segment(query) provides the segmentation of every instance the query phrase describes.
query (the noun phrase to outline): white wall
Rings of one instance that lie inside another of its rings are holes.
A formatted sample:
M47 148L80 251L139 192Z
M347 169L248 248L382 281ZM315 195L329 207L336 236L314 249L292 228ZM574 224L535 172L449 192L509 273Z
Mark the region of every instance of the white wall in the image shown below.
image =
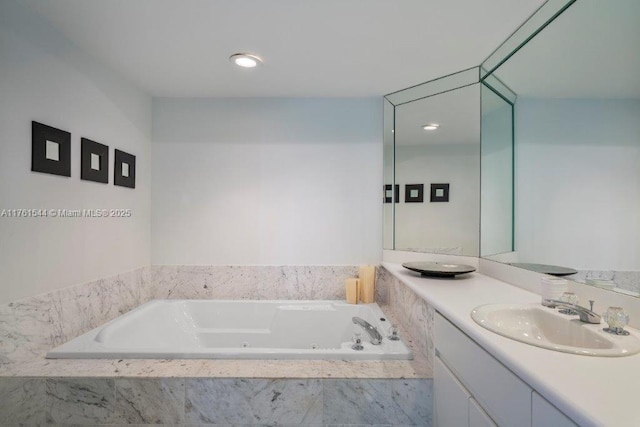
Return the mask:
M396 182L400 184L400 203L395 205L396 231L395 241L397 250L409 250L450 253L458 255L477 256L479 251L480 167L479 156L480 152L479 141L474 144L433 145L425 147L417 145L397 146L395 154L396 160ZM405 184L424 184L424 203L405 203ZM449 202L430 202L430 183L449 183Z
M152 264L246 264L267 265L290 264L346 264L375 263L381 260L382 232L382 99L309 99L237 98L228 99L153 99Z
M519 98L516 105L517 177L517 245L520 261L558 264L580 269L607 270L630 270L639 268L640 252L640 158L640 100L548 100Z
M99 219L79 218L14 218L0 217L0 303L6 302L130 270L149 263L150 148L151 108L150 98L120 79L72 45L50 26L15 2L1 2L0 7L0 151L0 210L25 208L42 209L124 208L132 210L132 218ZM31 172L31 120L37 121L72 132L72 161L71 178ZM109 185L80 180L80 137L86 137L110 146ZM119 148L137 156L136 190L113 186L113 148Z
M481 164L481 230L480 235L482 256L488 256L512 251L513 241L513 144L512 109L510 104L500 98L489 89L483 86L482 91Z

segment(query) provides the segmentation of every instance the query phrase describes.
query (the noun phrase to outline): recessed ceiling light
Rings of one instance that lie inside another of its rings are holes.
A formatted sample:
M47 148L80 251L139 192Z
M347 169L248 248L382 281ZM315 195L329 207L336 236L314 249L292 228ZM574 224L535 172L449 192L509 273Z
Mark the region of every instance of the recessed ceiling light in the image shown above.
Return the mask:
M421 127L425 130L434 130L438 129L440 125L436 123L432 123L424 125Z
M251 68L255 67L262 62L261 58L256 55L244 53L237 53L230 56L229 60L235 64L241 67L247 68Z

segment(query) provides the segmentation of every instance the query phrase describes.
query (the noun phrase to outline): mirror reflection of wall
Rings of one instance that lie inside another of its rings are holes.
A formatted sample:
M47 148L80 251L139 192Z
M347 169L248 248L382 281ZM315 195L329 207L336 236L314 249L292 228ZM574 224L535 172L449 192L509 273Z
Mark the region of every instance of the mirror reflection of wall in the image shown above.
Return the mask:
M481 153L481 255L485 256L514 251L513 226L513 173L513 102L516 98L508 95L506 88L500 88L496 85L491 86L483 84L481 91L482 104Z
M479 206L480 146L479 142L480 128L480 84L475 84L395 106L395 183L399 185L400 203L395 204L395 250L479 256ZM448 202L431 202L431 184L449 184ZM411 202L413 196L418 196L418 186L406 194L406 186L411 184L422 185L422 202ZM440 125L433 129L424 129L429 124Z
M495 71L495 75L516 93L516 229L517 253L496 258L500 260L559 265L579 270L570 279L637 295L640 290L640 89L640 2L633 0L606 2L595 0L578 0ZM485 251L483 239L483 256L493 251Z

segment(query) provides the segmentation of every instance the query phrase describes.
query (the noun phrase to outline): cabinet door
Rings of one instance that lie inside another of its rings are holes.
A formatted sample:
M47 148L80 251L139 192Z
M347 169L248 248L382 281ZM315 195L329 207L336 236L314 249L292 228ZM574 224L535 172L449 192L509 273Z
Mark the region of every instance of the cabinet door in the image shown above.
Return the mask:
M498 427L493 421L484 411L479 405L477 401L471 396L469 403L469 427Z
M546 400L534 391L532 394L532 427L546 427L550 426L557 427L578 427L575 423Z
M434 427L462 427L470 425L468 416L470 395L467 391L438 357L436 357L434 365Z
M435 344L441 358L471 394L498 425L508 427L531 427L531 388L480 346L440 314L436 312L435 321Z

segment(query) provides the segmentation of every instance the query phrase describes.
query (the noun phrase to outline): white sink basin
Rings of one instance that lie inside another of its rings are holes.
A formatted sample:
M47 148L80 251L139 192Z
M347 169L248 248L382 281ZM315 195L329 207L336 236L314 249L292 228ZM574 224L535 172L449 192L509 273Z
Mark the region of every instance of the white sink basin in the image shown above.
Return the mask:
M597 325L580 322L577 316L568 316L538 304L491 304L477 307L470 313L473 320L481 326L491 331L509 338L528 344L557 351L582 355L611 357L618 356L627 356L640 352L640 339L633 335L625 336L612 335L603 331L605 323Z

